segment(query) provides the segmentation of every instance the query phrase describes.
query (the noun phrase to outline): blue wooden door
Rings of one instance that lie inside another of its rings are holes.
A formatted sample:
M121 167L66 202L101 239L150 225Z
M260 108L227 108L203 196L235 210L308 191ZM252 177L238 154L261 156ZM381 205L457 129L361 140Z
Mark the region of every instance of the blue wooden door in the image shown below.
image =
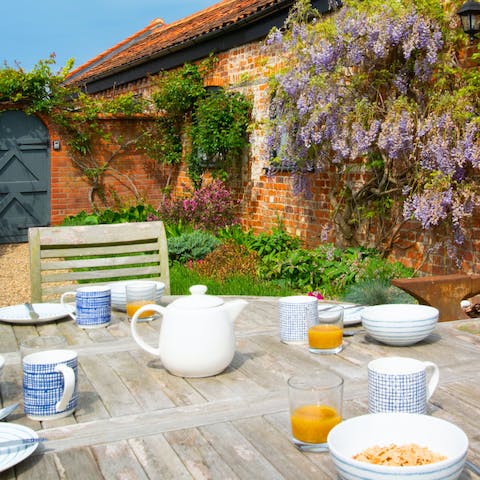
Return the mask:
M49 136L47 128L36 116L27 115L21 111L12 110L0 112L0 243L15 243L27 241L28 228L34 226L43 226L49 224L50 216L50 167Z

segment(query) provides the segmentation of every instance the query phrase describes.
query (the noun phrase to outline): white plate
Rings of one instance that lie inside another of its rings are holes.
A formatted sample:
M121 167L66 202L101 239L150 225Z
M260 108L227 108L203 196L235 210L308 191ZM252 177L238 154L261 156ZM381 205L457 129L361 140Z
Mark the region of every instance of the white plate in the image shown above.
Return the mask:
M23 304L0 308L0 321L12 323L27 324L39 323L57 320L67 316L74 311L74 306L70 305L64 305L56 303L36 303L32 305L34 309L39 315L38 320L31 320L27 307Z
M337 304L325 302L319 302L318 308L320 312L320 310L330 307L334 305L339 305L345 307L344 314L344 318L343 322L345 326L349 326L361 323L361 311L366 307L362 305L355 306L354 304L346 303L339 303Z
M4 471L17 464L32 454L38 446L38 443L26 446L12 447L7 450L0 449L0 472ZM0 422L0 441L6 441L24 439L38 438L37 433L31 429L22 425L11 423Z

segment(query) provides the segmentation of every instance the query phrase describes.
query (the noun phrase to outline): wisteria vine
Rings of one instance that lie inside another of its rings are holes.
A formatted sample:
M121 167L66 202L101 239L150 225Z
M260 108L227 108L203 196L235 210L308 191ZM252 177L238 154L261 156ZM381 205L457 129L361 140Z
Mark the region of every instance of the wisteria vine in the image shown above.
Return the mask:
M327 16L304 15L311 8L310 1L299 0L282 31L274 29L267 39L267 47L285 60L285 67L276 77L272 87L271 122L268 138L269 149L276 152L275 163L292 166L300 177L309 164L321 172L334 165L341 181L343 208L336 213L350 216L337 224L356 228L353 215L380 207L390 211L391 232L398 231L398 223L408 219L417 219L425 230L446 227L458 245L464 241L465 219L471 215L480 198L476 178L480 160L480 107L478 91L478 76L465 75L457 61L459 37L452 25L455 11L435 0L395 0L391 2L347 0L340 9ZM366 180L361 187L348 180L349 166L360 162L367 171ZM394 241L392 232L387 247Z

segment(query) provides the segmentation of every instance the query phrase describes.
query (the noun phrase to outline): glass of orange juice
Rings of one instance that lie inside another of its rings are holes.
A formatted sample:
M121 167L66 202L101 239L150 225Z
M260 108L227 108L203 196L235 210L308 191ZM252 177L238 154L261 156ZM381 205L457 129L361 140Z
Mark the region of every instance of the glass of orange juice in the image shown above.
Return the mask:
M343 347L343 317L344 313L342 305L319 305L318 316L313 323L309 325L308 332L309 351L313 353L326 354L332 354L339 353Z
M343 388L343 378L330 370L318 370L306 375L295 375L289 378L288 385L291 425L293 442L298 449L305 451L327 451L327 435L333 427L342 421Z
M126 310L129 321L139 308L145 305L156 303L156 290L157 286L155 282L151 281L139 281L128 282L126 285ZM148 310L140 315L138 321L148 321L152 320L155 313L156 312Z

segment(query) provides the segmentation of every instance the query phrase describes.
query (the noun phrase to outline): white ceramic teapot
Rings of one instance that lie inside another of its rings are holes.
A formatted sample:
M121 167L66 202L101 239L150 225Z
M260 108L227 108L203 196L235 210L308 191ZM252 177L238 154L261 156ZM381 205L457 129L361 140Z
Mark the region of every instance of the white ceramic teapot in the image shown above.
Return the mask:
M233 358L235 351L235 338L233 325L236 318L247 304L245 300L236 300L225 303L221 298L205 294L208 287L201 285L195 285L190 288L191 295L178 299L166 307L151 304L141 307L134 315L131 322L131 331L134 339L138 345L153 355L159 356L165 368L175 375L186 377L205 377L218 374L228 366ZM137 330L137 321L141 312L153 310L163 315L158 348L154 348L145 343L139 336Z

